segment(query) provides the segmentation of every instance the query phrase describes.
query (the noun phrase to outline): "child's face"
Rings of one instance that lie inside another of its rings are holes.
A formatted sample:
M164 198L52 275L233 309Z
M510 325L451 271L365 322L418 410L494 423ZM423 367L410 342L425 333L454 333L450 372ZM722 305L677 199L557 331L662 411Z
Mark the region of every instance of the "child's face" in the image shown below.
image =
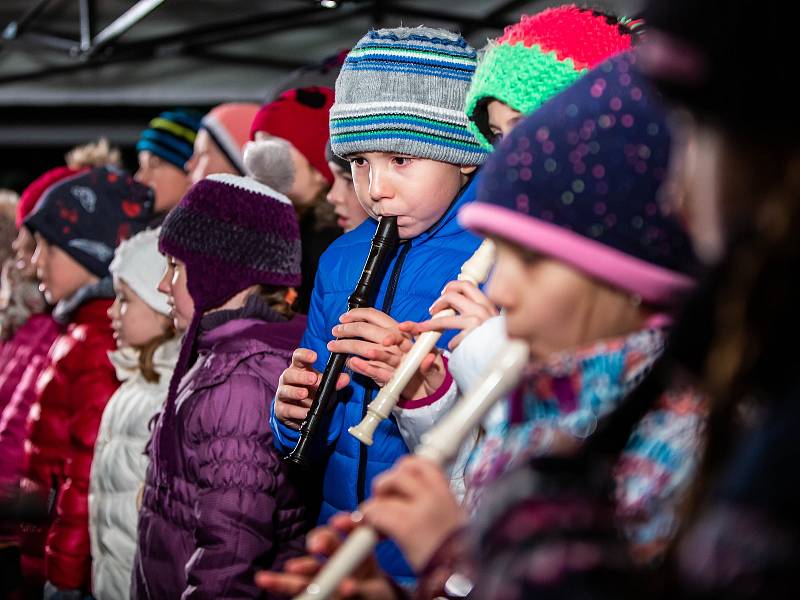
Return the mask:
M238 171L230 162L221 150L212 139L206 130L202 129L196 135L193 151L193 154L187 162L185 168L189 175L190 180L192 184L196 183L210 174L222 173L226 173L238 175Z
M36 249L36 240L27 227L22 226L18 232L16 239L12 243L12 249L15 254L15 268L21 273L22 277L28 280L33 280L36 276L36 267L32 260L34 252Z
M327 195L328 202L332 204L337 217L337 224L346 232L352 230L363 222L368 216L358 199L354 186L351 171L345 171L339 164L332 162L327 162L334 177L334 183Z
M109 309L108 314L118 347L128 346L135 347L143 347L155 338L164 334L170 322L165 317L154 310L146 303L123 280L114 277L115 301Z
M171 315L175 329L179 331L186 331L194 315L194 303L188 291L187 278L185 263L173 257L167 257L167 267L157 289L167 296L167 301L171 309Z
M552 259L531 255L497 239L497 261L487 289L490 299L505 309L506 325L509 337L526 341L530 344L533 357L544 358L554 353L577 348L599 340L626 334L636 330L641 326L642 317L637 306L629 295L601 284L567 265Z
M48 243L39 233L35 234L36 248L32 258L40 284L40 288L49 304L53 304L70 297L83 286L96 282L97 278L88 271L59 247Z
M142 151L138 153L139 168L134 177L136 181L148 186L154 191L155 199L155 212L160 213L168 212L178 204L190 185L190 180L184 171L148 151Z
M411 239L423 233L441 218L466 183L468 174L474 171L477 167L461 167L443 162L383 152L368 152L350 156L353 180L358 199L368 214L376 219L382 216L397 216L400 238Z
M299 212L312 206L320 200L328 187L328 182L325 178L290 141L284 140L288 143L293 169L293 175L291 188L286 194ZM259 141L271 139L281 139L261 131L255 133L255 140Z
M487 106L489 126L493 136L492 143L497 144L504 137L508 135L523 117L522 113L497 100L491 100Z

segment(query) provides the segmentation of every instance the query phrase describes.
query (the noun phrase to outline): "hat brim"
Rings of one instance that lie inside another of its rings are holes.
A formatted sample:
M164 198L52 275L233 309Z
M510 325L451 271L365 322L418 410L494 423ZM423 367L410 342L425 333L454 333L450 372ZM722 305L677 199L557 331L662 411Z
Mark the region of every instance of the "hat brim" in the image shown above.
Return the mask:
M675 304L693 289L695 282L691 277L653 264L627 254L579 234L533 217L499 206L476 202L463 207L458 214L459 221L464 227L480 234L499 237L569 265L592 277L637 295L645 302L659 306L670 306Z

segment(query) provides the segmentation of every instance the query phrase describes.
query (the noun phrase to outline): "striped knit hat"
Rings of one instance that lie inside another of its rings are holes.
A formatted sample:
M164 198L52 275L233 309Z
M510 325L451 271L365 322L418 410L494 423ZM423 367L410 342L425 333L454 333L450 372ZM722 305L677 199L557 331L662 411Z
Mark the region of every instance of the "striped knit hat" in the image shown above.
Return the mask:
M467 96L466 112L470 119L470 128L485 147L490 149L493 136L489 127L487 105L492 100L497 100L526 115L531 113L554 95L566 88L589 70L613 55L631 48L633 30L639 27L640 22L616 17L573 5L566 5L545 10L533 16L523 16L520 22L507 28L501 37L489 43L484 50Z
M223 304L239 292L253 285L296 286L300 284L300 236L296 213L288 198L254 179L228 174L213 174L193 185L180 202L167 216L162 226L159 239L159 251L185 263L188 291L194 303L195 313L185 334L180 356L170 386L168 402L174 401L179 381L185 372L191 356L198 328L204 313Z
M177 109L163 112L149 122L149 127L142 132L136 147L137 152L148 151L183 171L185 163L189 160L193 152L194 141L201 122L201 114L191 111Z
M468 128L468 121L463 109L468 87L476 66L476 52L461 36L445 30L420 27L373 30L362 38L349 54L336 83L336 98L330 114L331 144L334 153L340 156L363 152L392 152L459 165L479 165L486 159L486 153Z
M245 144L249 141L250 127L259 109L259 105L252 103L224 103L211 110L201 121L201 128L206 130L216 145L220 149L232 166L236 168L240 175L245 175L246 171L243 159L243 152Z

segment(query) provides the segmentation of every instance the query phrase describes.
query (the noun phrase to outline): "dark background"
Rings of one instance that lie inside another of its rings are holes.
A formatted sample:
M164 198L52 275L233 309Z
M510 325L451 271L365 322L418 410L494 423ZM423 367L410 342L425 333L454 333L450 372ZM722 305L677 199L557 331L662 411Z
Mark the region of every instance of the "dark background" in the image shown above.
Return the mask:
M141 0L0 0L0 172L0 186L20 190L43 171L64 162L63 155L75 145L103 136L122 149L126 167L136 168L134 145L141 129L161 110L178 106L206 110L222 101L264 101L294 83L324 78L324 59L352 46L370 27L426 24L461 31L474 46L482 47L488 38L499 35L503 26L544 8L565 3L557 0L406 0L402 1L344 0L327 9L317 0ZM140 19L132 19L124 34L98 44L98 34L134 6L150 10ZM589 5L631 16L638 8L641 0L604 0ZM305 66L312 68L298 74L296 70Z

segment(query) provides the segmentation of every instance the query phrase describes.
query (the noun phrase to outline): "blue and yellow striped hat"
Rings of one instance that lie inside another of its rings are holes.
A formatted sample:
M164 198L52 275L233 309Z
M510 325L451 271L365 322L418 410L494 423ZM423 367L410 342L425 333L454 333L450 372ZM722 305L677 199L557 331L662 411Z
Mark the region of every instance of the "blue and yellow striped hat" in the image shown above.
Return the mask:
M331 146L334 153L342 157L361 152L393 152L460 165L479 165L485 160L487 153L470 131L464 110L466 95L477 64L477 52L460 35L441 29L420 27L373 30L361 39L348 55L336 83L336 98L330 114Z
M148 151L184 171L184 165L192 155L195 138L201 122L202 115L193 111L176 109L163 112L155 118L150 121L148 128L143 131L136 146L137 152Z

